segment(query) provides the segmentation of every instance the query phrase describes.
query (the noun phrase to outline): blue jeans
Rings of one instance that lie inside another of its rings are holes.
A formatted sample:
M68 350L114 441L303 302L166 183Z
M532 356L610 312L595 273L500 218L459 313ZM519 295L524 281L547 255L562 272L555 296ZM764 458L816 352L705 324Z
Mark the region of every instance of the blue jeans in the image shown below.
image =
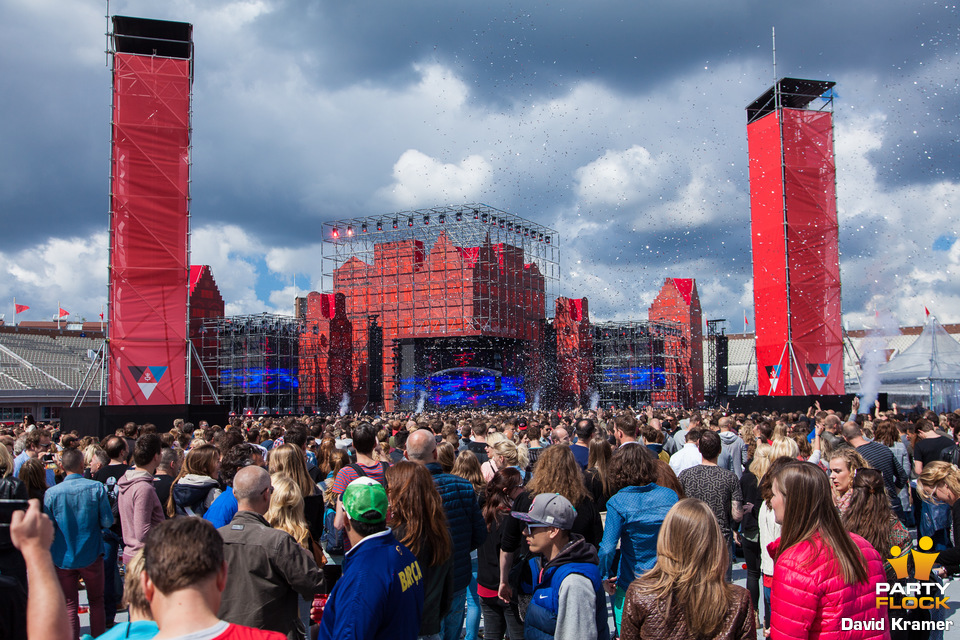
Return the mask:
M103 585L103 598L105 614L105 622L108 629L114 625L117 609L117 605L121 602L123 593L121 588L118 593L117 586L119 582L118 558L121 539L114 532L108 529L103 531L104 549L103 560L104 564Z
M480 599L477 590L477 556L475 551L471 556L472 568L472 578L467 590L466 607L466 629L465 640L478 640L481 617Z
M468 589L463 589L453 593L450 611L441 622L441 637L445 640L459 640L464 621L466 594Z
M763 621L763 625L765 629L770 629L770 620L769 615L772 610L771 607L771 598L772 588L763 586L763 592L765 604L765 613L767 613L767 617L765 617Z

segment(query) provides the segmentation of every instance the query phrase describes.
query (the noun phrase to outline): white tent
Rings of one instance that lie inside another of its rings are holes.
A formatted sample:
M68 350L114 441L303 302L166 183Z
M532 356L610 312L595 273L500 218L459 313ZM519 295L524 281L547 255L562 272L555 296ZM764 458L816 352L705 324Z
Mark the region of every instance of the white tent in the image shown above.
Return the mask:
M931 316L917 340L903 351L879 368L880 391L896 397L898 401L921 402L935 411L951 411L960 406L960 344L950 336L938 321Z

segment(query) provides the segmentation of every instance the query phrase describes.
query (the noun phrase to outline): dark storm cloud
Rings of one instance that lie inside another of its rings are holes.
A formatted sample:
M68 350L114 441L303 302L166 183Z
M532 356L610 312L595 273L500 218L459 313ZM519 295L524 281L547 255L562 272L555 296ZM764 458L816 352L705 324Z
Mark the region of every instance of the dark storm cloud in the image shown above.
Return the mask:
M264 19L257 29L261 39L296 55L312 48L326 51L314 59L315 82L334 85L354 82L359 77L385 82L409 76L409 62L434 56L476 78L479 97L511 102L520 88L539 94L561 83L597 77L626 90L643 92L691 66L746 56L770 59L770 27L776 25L782 71L836 75L848 68L870 68L886 73L896 64L911 65L928 54L920 48L924 32L950 22L951 14L935 4L868 3L864 2L751 3L633 2L624 0L597 4L574 1L531 7L508 1L457 3L434 1L395 3L286 2Z
M871 283L902 275L934 241L913 210L917 197L908 187L957 180L960 170L957 8L931 3L814 1L809 3L741 2L558 2L532 7L502 0L463 3L417 0L406 2L269 2L118 0L109 6L114 13L194 22L197 52L193 126L192 217L209 252L228 225L235 252L218 257L237 299L228 301L251 313L268 297L253 294L256 277L276 280L295 267L265 267L260 251L300 251L308 262L322 221L410 209L397 193L432 198L436 167L460 169L468 156L488 174L476 199L559 230L565 270L582 272L575 284L606 317L630 312L668 276L697 278L713 312L736 317L751 274L745 106L770 85L770 26L777 26L778 74L838 81L837 128L863 146L864 119L877 143L846 180L877 183L858 199L840 190L840 208L862 207L840 218L845 309L862 308L877 292ZM32 3L0 4L0 198L6 251L55 237L85 236L105 229L109 170L110 72L103 65L103 8L68 2ZM398 176L400 160L410 150L427 160ZM885 191L902 211L887 211L876 193ZM953 199L929 200L944 219ZM430 66L451 83L430 78Z

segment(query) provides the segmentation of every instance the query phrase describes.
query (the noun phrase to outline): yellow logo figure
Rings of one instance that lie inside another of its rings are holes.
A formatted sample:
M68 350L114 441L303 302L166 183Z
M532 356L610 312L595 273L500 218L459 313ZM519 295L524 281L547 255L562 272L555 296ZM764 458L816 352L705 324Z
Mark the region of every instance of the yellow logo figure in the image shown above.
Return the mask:
M918 545L922 551L912 550L908 556L899 546L893 546L890 551L892 557L887 559L894 570L898 579L904 579L908 577L908 570L907 566L909 555L913 555L915 567L915 578L922 581L929 580L932 568L940 552L930 553L924 553L933 547L932 538L925 536L918 541Z

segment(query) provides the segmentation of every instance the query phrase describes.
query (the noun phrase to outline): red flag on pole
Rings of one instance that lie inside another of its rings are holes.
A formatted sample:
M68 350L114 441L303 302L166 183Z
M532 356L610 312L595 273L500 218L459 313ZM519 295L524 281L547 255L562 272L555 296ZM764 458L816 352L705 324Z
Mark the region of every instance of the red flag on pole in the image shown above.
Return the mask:
M930 315L929 309L926 306L924 307L925 311L926 317L929 317Z
M61 318L66 317L70 315L68 311L62 308L58 308L58 317Z
M26 305L16 304L15 305L15 313L18 314L25 311L30 309L30 307Z

